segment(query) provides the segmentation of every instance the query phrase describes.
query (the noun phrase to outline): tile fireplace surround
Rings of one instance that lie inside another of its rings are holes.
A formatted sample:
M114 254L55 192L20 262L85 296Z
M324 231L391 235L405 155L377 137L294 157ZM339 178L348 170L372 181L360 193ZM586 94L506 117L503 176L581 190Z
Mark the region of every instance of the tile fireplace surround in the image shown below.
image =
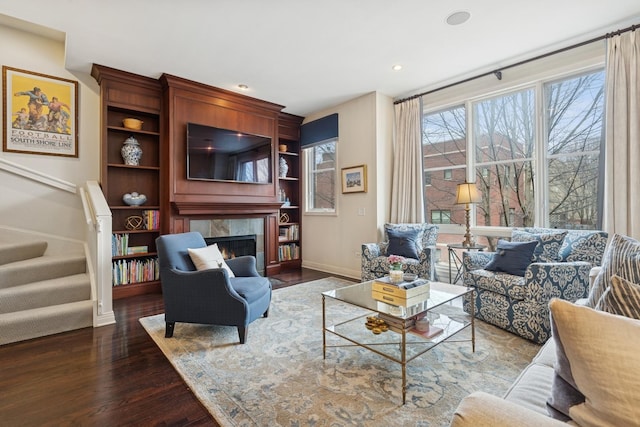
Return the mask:
M189 220L189 230L199 232L205 237L217 237L236 236L256 234L256 251L257 269L263 276L265 272L264 233L265 226L263 218L241 218L237 219L213 219Z

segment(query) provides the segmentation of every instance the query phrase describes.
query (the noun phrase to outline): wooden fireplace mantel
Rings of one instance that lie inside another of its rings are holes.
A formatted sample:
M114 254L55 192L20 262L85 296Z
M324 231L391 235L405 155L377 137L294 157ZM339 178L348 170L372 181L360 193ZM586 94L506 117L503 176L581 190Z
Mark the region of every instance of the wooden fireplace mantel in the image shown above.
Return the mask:
M221 203L199 202L173 202L174 209L178 215L196 215L219 216L227 217L236 215L240 216L255 215L262 215L277 214L283 202L272 203L272 202L250 204L237 202L238 203Z

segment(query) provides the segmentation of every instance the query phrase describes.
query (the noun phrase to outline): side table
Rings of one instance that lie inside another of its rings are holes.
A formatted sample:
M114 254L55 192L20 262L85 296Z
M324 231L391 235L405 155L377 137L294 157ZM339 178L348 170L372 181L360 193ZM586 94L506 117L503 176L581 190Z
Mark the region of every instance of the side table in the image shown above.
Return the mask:
M476 244L472 246L466 246L460 243L460 244L447 244L448 253L449 271L449 275L450 283L454 284L458 282L462 277L463 271L463 266L462 259L455 250L458 249L473 251L474 250L479 251L483 251L488 246ZM455 278L451 281L452 275L452 264L455 268Z

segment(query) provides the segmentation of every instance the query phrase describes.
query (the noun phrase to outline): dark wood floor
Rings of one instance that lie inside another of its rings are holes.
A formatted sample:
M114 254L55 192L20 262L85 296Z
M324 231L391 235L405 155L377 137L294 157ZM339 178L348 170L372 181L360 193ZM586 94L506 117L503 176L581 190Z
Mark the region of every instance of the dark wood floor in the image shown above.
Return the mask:
M162 295L152 294L114 301L116 324L97 328L89 328L12 344L0 346L0 426L214 426L218 425L201 405L139 323L139 318L163 312ZM275 277L283 283L273 287L282 287L331 276L317 271L305 269L301 271L286 272Z

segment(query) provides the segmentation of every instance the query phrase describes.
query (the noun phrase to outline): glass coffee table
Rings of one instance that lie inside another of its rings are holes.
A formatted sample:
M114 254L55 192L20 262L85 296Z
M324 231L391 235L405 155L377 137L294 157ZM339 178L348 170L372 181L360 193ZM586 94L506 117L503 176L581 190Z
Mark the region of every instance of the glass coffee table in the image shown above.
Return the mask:
M400 364L402 372L402 403L406 403L406 364L443 342L471 341L472 352L475 352L474 312L467 313L461 308L464 296L472 297L473 289L461 286L438 282L429 282L418 294L406 299L399 298L395 295L377 292L380 288L379 282L374 286L374 280L327 291L322 293L323 358L326 358L328 348L351 346L359 346ZM343 344L327 344L327 334L336 335L349 343ZM469 326L471 331L471 339L451 339L458 333ZM429 320L429 329L425 331L424 320L419 322L421 331L416 328L415 320L425 318ZM373 326L379 326L375 333ZM352 307L339 307L345 304Z

